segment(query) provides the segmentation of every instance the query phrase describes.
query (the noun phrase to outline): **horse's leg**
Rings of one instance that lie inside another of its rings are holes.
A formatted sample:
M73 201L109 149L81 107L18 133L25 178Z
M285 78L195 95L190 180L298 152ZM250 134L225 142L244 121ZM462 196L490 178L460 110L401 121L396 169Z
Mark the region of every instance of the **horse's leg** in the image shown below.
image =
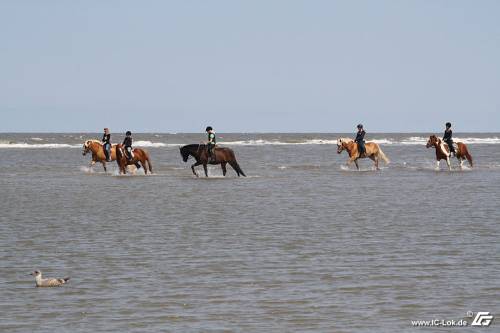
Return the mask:
M461 164L459 164L461 171L463 168L464 159L463 158L459 158L459 163Z
M449 157L448 156L446 160L449 171L451 171L451 165Z
M105 161L101 161L102 164L104 169L105 173L107 173L106 162Z
M440 169L440 160L437 160L436 163L436 168L435 168L438 172Z
M358 171L359 171L358 159L355 159L354 162Z
M198 166L202 163L201 162L197 162L191 166L192 171L195 176L198 177L198 175L195 170L194 167Z
M226 163L228 162L223 162L222 161L221 166L223 172L223 176L226 176L227 169L226 168Z
M207 178L208 176L207 163L203 163L203 166L204 172Z
M376 156L372 155L369 158L373 161L376 168L376 170L380 170L379 165L379 160Z

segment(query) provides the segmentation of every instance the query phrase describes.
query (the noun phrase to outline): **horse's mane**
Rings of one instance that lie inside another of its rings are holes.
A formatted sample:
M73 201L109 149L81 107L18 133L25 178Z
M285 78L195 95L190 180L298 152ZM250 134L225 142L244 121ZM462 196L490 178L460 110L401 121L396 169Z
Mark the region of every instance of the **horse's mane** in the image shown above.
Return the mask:
M190 149L194 148L198 149L199 148L207 146L204 144L187 144L189 145L185 145L180 148L183 149Z
M342 142L349 143L355 141L351 138L343 137L342 137L337 140L341 140Z
M101 143L101 141L96 139L90 139L85 141L86 143L89 142L89 143L92 142L97 143Z

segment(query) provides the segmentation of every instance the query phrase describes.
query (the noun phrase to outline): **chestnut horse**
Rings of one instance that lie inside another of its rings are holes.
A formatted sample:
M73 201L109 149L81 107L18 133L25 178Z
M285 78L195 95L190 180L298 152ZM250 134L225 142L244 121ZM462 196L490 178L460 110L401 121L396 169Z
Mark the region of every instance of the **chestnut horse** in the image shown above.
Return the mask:
M194 175L198 176L194 168L199 165L203 165L204 170L206 177L208 177L207 164L211 164L215 165L220 164L225 177L227 171L226 169L226 165L228 162L236 172L239 178L240 175L247 177L242 170L236 160L235 155L232 149L228 148L223 148L215 147L214 151L215 157L215 161L208 162L208 157L207 146L203 144L191 144L178 148L180 149L180 153L184 162L188 161L189 156L193 156L196 161L191 167L192 171Z
M134 165L138 166L138 162L143 167L145 174L148 174L148 168L150 173L153 173L152 169L152 165L149 156L148 152L142 149L138 148L133 148L133 157L130 161L127 157L124 146L121 144L116 145L116 160L121 174L126 174L126 169L127 165Z
M436 169L439 170L440 160L445 159L449 170L451 171L451 165L449 155L449 149L448 144L443 141L435 135L431 135L428 140L426 146L427 148L434 147L436 152L436 158L437 164ZM464 161L466 158L472 168L473 164L472 158L468 151L467 147L464 143L460 142L453 142L457 145L456 150L456 156L459 161L460 165L460 169L462 169Z
M90 169L98 162L102 163L105 172L107 171L106 164L106 159L103 146L101 142L97 140L88 140L84 142L82 155L84 156L91 151L92 155L92 159L90 163ZM111 152L111 161L114 161L116 158L116 145L112 145L110 152Z
M366 152L361 157L358 151L358 147L357 143L353 140L349 138L339 138L337 141L337 153L340 154L343 150L347 151L350 158L347 162L348 167L353 161L359 171L358 159L367 157L374 161L374 164L377 170L379 170L379 159L381 159L387 164L390 162L377 143L371 142L366 142L365 147Z

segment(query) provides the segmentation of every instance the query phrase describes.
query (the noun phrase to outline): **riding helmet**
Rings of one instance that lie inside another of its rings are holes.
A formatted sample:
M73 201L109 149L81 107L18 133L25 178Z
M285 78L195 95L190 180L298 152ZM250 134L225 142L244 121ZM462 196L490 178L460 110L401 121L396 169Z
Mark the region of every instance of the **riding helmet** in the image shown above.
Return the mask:
M206 129L207 132L212 130L214 129L210 126L207 126Z
M132 134L131 131L127 131L126 134L126 136L130 136Z
M447 128L451 127L451 123L449 122L447 122L446 125Z
M358 124L357 127L359 129L363 128L363 125L362 124Z

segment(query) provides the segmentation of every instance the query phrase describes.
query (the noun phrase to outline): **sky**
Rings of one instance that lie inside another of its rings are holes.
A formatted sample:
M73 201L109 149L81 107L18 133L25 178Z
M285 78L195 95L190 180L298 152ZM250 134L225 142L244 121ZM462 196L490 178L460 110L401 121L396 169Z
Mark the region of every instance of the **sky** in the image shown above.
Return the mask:
M135 132L203 132L208 124L220 132L353 132L357 123L363 123L368 132L442 132L445 122L451 121L456 132L499 132L500 126L500 1L442 1L438 0L390 1L251 0L106 1L2 0L0 7L0 132L100 132L104 126L117 133L129 129Z

